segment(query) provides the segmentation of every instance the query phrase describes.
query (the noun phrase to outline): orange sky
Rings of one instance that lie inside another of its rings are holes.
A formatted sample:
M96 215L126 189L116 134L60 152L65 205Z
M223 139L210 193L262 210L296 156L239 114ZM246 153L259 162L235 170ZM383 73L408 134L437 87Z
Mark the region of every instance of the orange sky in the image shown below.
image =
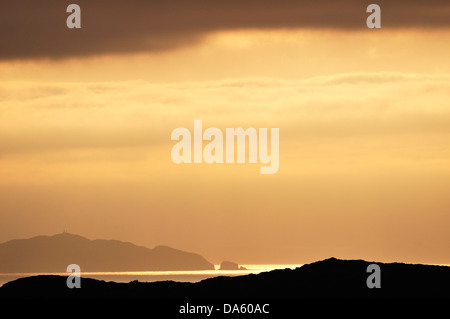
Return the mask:
M446 28L419 29L343 30L293 28L265 30L249 29L226 30L208 33L201 41L164 51L152 52L103 53L83 57L8 59L0 60L0 241L68 231L91 238L112 238L150 247L161 244L199 253L215 264L229 259L241 263L303 263L330 257L432 263L450 263L450 67L448 57L450 50L450 30ZM179 126L193 130L193 119L201 119L204 127L280 127L280 169L275 175L259 175L260 164L175 165L171 160L171 131Z

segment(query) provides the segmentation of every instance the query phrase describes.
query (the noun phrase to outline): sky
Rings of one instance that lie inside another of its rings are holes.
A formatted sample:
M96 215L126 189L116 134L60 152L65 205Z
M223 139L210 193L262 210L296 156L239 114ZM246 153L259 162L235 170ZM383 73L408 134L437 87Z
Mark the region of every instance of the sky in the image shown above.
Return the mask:
M117 239L152 248L158 244L198 253L215 264L227 259L243 264L270 263L305 263L334 256L338 258L423 263L450 263L450 12L449 1L380 1L382 29L367 29L366 24L368 2L352 0L344 1L192 1L77 1L81 8L81 29L66 28L66 1L6 1L0 5L0 234L0 242L67 231L93 239ZM204 128L279 128L279 171L273 175L260 175L260 164L173 164L171 131L184 126L193 132L194 120L202 120Z

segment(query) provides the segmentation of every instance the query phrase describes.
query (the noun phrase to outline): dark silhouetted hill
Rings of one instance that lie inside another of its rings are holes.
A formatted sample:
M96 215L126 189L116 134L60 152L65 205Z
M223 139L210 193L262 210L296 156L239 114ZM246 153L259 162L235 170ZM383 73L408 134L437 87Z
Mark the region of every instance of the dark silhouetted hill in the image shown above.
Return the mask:
M139 271L162 270L214 270L214 265L210 263L200 255L179 250L164 246L158 246L152 249L135 245L131 243L114 240L90 240L78 235L62 233L52 236L39 236L28 239L13 240L0 244L0 273L59 272L66 272L68 264L78 264L82 272L93 271Z
M183 283L170 281L150 283L143 283L135 281L128 283L120 283L100 281L92 279L81 278L81 289L70 289L66 287L66 277L60 276L38 276L18 279L8 283L0 288L0 298L38 298L75 299L79 298L96 299L150 299L154 300L187 299L192 300L199 299L213 299L278 300L307 299L416 299L427 298L450 299L450 267L442 266L404 264L400 263L377 263L381 268L381 288L369 289L366 285L366 279L370 274L366 272L367 266L372 263L361 260L340 260L332 258L325 260L305 265L294 270L288 269L235 277L218 277L204 280L197 283Z

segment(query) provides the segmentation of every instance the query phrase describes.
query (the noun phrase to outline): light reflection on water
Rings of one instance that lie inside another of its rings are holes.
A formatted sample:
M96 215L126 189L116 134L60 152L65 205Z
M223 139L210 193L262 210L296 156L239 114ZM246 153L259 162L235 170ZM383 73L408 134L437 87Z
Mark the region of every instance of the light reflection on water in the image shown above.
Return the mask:
M107 281L124 282L129 282L135 280L142 282L150 282L172 280L182 282L197 282L209 278L220 276L237 276L251 274L256 274L277 269L285 269L287 268L294 269L301 266L301 264L270 264L258 265L239 265L246 268L246 270L219 270L220 265L215 265L216 270L181 271L138 271L116 272L81 272L81 277L90 278ZM67 276L69 273L63 272L61 273L0 273L0 286L8 282L19 278L40 275L54 275Z

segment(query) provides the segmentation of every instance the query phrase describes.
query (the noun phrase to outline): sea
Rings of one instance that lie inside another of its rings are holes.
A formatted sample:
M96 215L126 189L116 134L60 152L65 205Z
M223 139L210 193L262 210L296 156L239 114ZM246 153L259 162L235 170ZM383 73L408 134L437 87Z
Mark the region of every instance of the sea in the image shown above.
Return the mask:
M250 274L255 274L280 269L294 269L303 265L301 264L250 264L248 265L239 265L247 269L245 270L219 270L220 265L215 265L215 270L183 271L138 271L116 272L81 272L81 278L91 278L99 280L119 282L130 282L136 280L140 282L172 281L183 282L197 282L209 278L221 276L240 276ZM56 275L67 276L71 273L0 273L0 286L1 286L8 282L19 278L40 275Z

